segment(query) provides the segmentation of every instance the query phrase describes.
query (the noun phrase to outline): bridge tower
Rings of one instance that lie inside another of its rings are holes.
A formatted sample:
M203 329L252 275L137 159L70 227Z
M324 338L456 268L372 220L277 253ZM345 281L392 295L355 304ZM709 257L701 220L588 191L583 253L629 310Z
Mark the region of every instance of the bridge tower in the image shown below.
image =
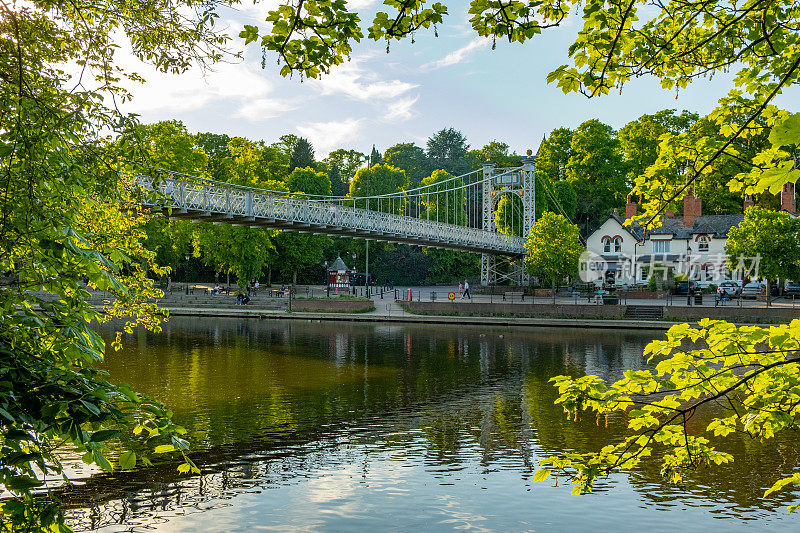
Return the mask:
M488 160L483 163L482 212L482 228L487 231L498 231L495 222L495 214L500 198L504 195L519 195L522 206L522 238L527 239L535 222L536 204L535 157L529 149L522 163L522 167L507 171L496 169L494 161ZM524 255L511 258L503 258L493 254L482 254L481 269L481 282L483 286L509 279L522 286L529 282L529 277L524 268ZM499 268L501 264L506 264L505 268Z

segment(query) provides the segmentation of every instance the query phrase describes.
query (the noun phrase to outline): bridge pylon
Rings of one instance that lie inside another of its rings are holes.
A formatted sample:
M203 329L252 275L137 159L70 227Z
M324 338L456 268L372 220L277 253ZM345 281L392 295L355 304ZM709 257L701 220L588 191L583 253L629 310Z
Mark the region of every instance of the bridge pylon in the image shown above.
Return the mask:
M536 197L535 158L529 149L521 167L509 171L497 170L494 161L488 160L483 163L482 228L486 231L497 232L495 213L502 195L516 195L520 197L522 209L521 218L521 237L526 240L531 232L536 219ZM510 280L519 285L526 285L531 281L524 267L524 256L505 257L483 252L481 264L481 284L484 286L506 280Z

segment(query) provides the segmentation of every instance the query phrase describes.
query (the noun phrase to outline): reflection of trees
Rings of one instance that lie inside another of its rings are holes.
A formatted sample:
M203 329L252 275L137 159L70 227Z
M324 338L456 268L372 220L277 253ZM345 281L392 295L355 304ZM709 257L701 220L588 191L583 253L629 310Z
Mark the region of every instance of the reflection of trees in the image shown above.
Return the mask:
M641 351L653 333L566 329L438 326L173 318L160 335L142 334L126 335L122 352L109 353L106 368L115 376L150 394L165 399L191 434L196 447L193 456L205 475L195 478L180 477L171 463L111 476L98 475L61 495L76 515L110 524L148 520L159 506L169 510L235 494L253 487L285 483L308 472L329 467L346 448L351 461L399 458L420 462L427 470L442 474L478 463L484 467L512 469L529 480L541 456L563 451L596 449L626 431L623 419L597 420L568 421L559 407L553 405L557 392L547 380L556 375L594 373L611 380L620 378L624 369L643 367ZM797 444L787 439L764 447L738 435L725 440L726 451L736 454L738 463L700 472L679 489L662 484L657 466L646 462L629 475L630 483L650 502L659 506L684 497L720 499L731 504L732 510L759 508L762 491L781 473L789 473L798 460ZM704 413L693 422L702 426Z
M631 355L642 348L632 346L630 342L623 342L616 345L605 343L578 345L541 343L537 347L537 363L525 377L523 401L528 412L543 456L568 451L588 452L596 451L610 442L619 440L626 432L627 419L621 416L598 420L590 413L576 422L567 420L566 416L554 403L558 393L548 380L554 375L567 374L575 376L590 373L598 374L606 380L618 380L622 369L636 369L643 366L640 355L636 364ZM678 487L663 481L660 472L660 463L651 459L645 459L628 476L631 484L648 501L657 505L666 505L689 496L728 502L732 514L762 507L773 509L793 500L788 493L779 498L764 502L762 493L780 477L787 476L795 471L800 453L800 444L791 436L783 436L770 442L760 443L742 433L721 440L720 449L734 455L734 463L701 469L688 475L684 483ZM687 426L699 433L711 421L713 412L709 409L698 413Z

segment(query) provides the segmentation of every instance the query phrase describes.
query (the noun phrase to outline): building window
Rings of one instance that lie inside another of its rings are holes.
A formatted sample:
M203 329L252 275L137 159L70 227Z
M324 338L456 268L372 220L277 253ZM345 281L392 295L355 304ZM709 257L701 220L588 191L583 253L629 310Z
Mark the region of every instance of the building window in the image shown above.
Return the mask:
M614 252L617 253L621 253L622 251L622 238L620 237L615 237L614 240Z
M611 239L608 237L604 237L602 240L604 253L610 253L611 251Z
M666 240L653 240L653 253L657 254L670 253L670 242L672 241Z
M701 236L698 240L698 251L701 252L708 252L709 248L709 238L705 236Z

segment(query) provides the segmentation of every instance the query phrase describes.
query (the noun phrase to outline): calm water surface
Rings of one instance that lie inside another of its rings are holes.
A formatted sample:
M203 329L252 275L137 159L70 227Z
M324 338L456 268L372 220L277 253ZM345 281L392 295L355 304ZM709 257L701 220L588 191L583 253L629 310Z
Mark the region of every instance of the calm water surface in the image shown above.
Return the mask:
M793 434L764 447L739 435L724 440L724 449L737 455L735 465L699 472L681 488L662 483L655 463L603 481L592 495L570 496L570 486L532 482L539 458L562 451L596 449L623 432L620 420L598 427L593 419L571 423L553 403L555 392L547 380L554 375L591 373L617 380L625 369L643 368L642 349L655 333L567 329L321 323L317 322L173 318L159 335L140 332L125 337L123 351L109 353L105 366L113 378L167 402L192 439L202 476L179 476L173 463L110 475L93 475L63 495L71 525L79 530L130 531L370 531L393 530L582 531L800 531L800 515L786 515L787 495L763 501L762 492L779 477L797 469L800 448Z

